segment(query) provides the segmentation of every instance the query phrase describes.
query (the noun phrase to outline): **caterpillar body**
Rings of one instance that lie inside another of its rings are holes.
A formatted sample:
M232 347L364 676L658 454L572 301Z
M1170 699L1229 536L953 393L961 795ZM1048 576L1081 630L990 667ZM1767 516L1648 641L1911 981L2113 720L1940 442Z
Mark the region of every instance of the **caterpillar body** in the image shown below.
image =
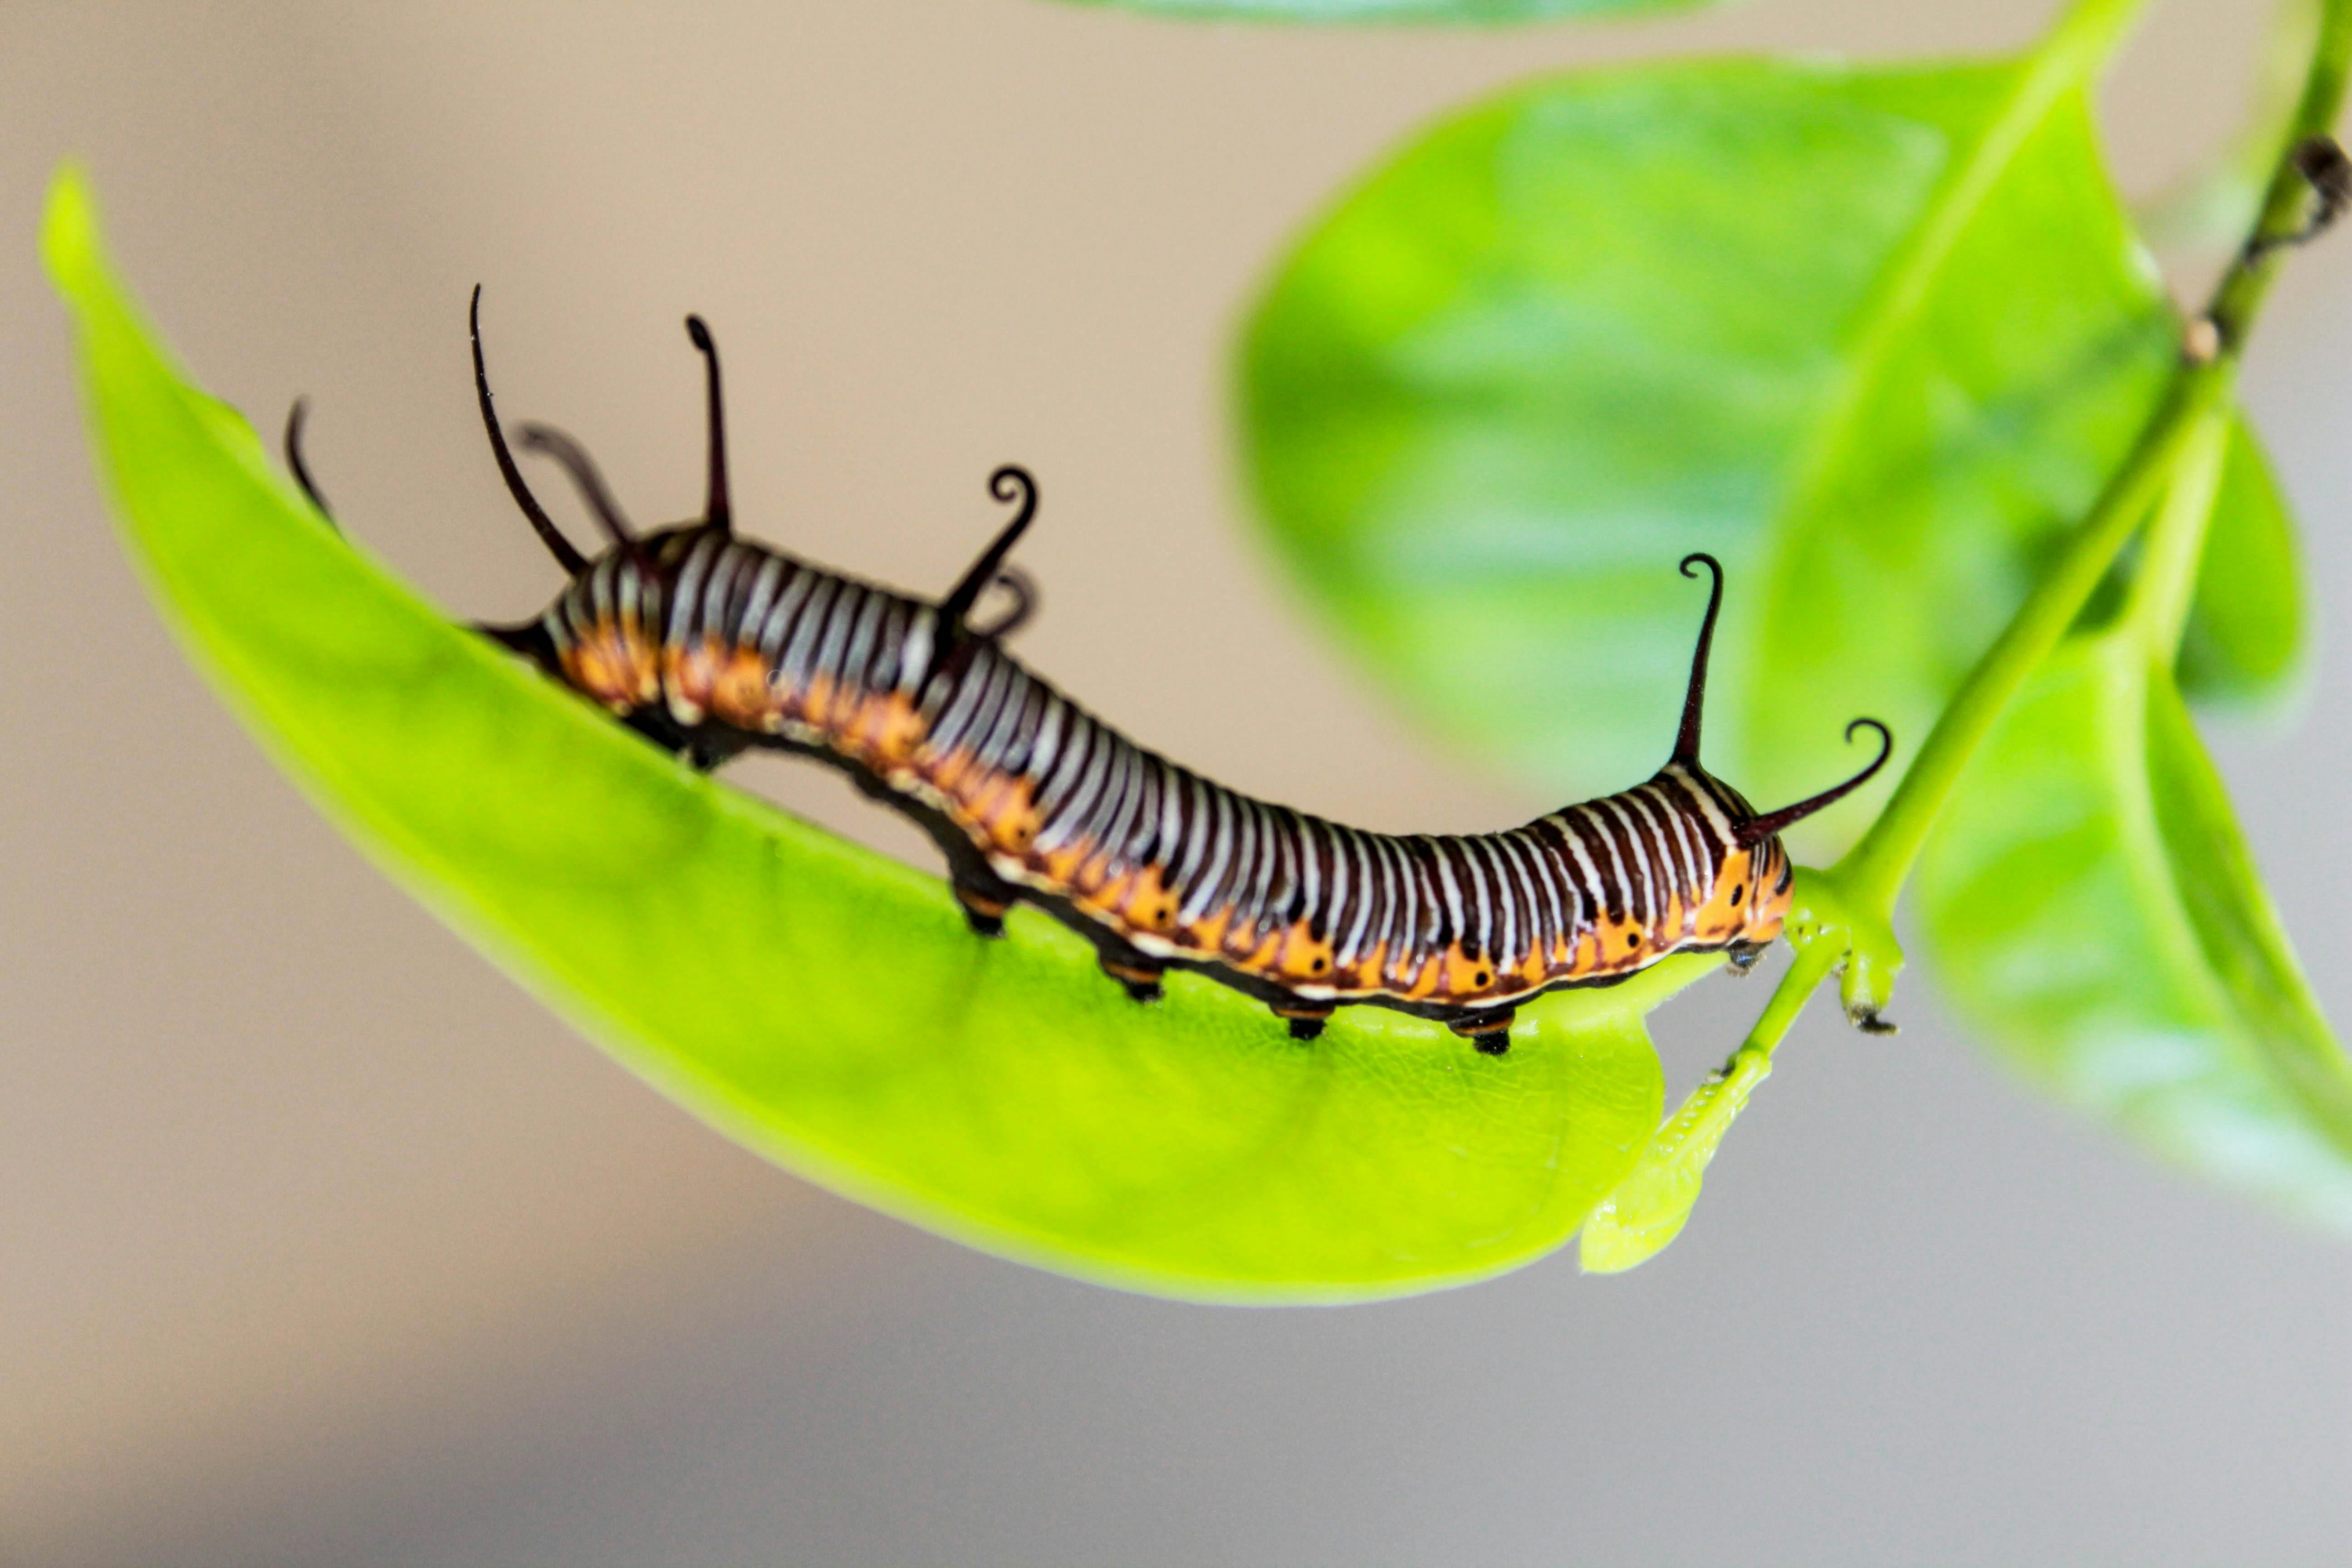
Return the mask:
M658 743L709 768L753 746L822 757L921 824L946 854L954 893L975 931L994 936L1015 901L1034 903L1093 941L1104 970L1140 1002L1157 999L1167 969L1198 970L1264 1001L1306 1039L1341 1005L1372 1004L1444 1021L1484 1052L1504 1052L1517 1006L1552 988L1612 984L1675 952L1719 951L1743 971L1780 931L1793 881L1780 831L1861 785L1888 760L1892 737L1874 719L1853 721L1878 732L1879 756L1847 782L1769 814L1705 771L1697 758L1709 648L1725 587L1720 564L1704 553L1682 561L1685 576L1704 566L1712 577L1675 748L1660 773L1635 787L1485 835L1392 835L1361 830L1239 794L1132 742L1025 668L1003 645L1034 603L1026 582L1003 563L1037 507L1034 480L1014 466L996 470L990 490L1017 512L953 589L937 603L858 580L736 536L730 508L718 355L699 319L687 324L706 362L709 426L709 491L703 519L641 535L625 523L583 451L558 431L526 425L521 444L564 465L612 542L592 559L566 541L525 485L493 409L480 344L477 289L472 332L478 398L494 454L511 493L572 580L538 618L480 629ZM971 619L982 592L999 583L1013 590L1014 607L986 626ZM296 419L289 425L289 457L306 489Z

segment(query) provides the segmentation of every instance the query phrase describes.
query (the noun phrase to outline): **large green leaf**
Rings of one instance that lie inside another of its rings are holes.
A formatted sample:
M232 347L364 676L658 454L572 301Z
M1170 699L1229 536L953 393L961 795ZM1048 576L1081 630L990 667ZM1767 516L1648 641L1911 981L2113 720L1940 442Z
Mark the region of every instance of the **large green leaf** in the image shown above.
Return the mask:
M2173 353L2169 311L2102 173L2084 94L2105 38L2068 29L2019 60L1898 70L1758 59L1579 71L1510 91L1418 137L1320 223L1285 263L1245 334L1243 394L1249 468L1281 556L1362 658L1429 725L1568 799L1633 777L1665 750L1697 605L1673 564L1686 550L1713 550L1731 574L1712 697L1710 761L1756 796L1782 798L1818 787L1845 763L1839 726L1869 712L1915 742L2016 605L2059 534L2082 512L2140 425ZM2294 594L2292 549L2238 551L2246 577L2227 591L2212 679L2239 690L2274 679L2288 660L2245 630ZM2274 545L2284 525L2266 486L2249 484L2215 526L2216 548L2249 531ZM1891 784L1893 772L1823 835L1842 837Z
M1081 4L1108 6L1178 17L1321 24L1359 23L1403 23L1489 25L1532 22L1578 17L1622 17L1696 9L1715 0L1076 0Z
M1486 1058L1432 1023L1356 1008L1311 1047L1297 1045L1261 1007L1204 979L1174 976L1165 1004L1139 1009L1095 971L1089 948L1041 916L1017 913L1003 942L971 939L939 881L847 845L675 763L435 611L327 528L275 478L245 422L182 382L110 279L85 196L69 175L55 190L45 239L51 272L77 317L97 438L132 553L193 656L287 769L385 870L630 1067L727 1131L812 1179L979 1247L1129 1287L1208 1299L1325 1300L1405 1293L1503 1270L1556 1247L1617 1181L1658 1121L1662 1081L1643 1015L1713 964L1679 959L1620 989L1557 994L1527 1010L1507 1058Z
M2177 687L2137 634L2128 628L2074 639L2037 676L1989 740L1950 804L1920 872L1921 905L1945 986L2004 1055L2056 1095L2115 1121L2140 1140L2198 1169L2340 1226L2352 1225L2352 1069L2312 998Z

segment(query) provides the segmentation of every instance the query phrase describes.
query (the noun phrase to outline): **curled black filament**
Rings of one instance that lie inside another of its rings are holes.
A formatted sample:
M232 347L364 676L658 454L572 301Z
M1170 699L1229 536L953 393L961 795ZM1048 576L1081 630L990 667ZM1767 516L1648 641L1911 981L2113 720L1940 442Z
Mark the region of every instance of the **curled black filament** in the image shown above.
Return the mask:
M1770 838L1793 823L1830 806L1870 780L1890 759L1894 744L1889 728L1874 718L1856 718L1845 729L1845 739L1851 742L1857 729L1868 728L1877 732L1881 744L1879 755L1855 775L1827 791L1767 814L1749 817L1737 825L1736 837L1742 845L1751 847Z

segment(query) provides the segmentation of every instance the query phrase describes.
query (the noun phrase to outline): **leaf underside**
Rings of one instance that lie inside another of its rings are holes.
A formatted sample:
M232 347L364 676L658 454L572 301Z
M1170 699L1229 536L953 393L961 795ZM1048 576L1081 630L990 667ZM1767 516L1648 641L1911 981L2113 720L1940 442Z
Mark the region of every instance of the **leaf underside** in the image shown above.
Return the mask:
M110 277L87 196L69 174L55 188L45 240L50 271L77 321L95 437L131 552L195 662L312 799L387 873L632 1069L720 1129L811 1180L982 1248L1127 1288L1200 1299L1318 1301L1403 1294L1490 1275L1555 1249L1618 1180L1658 1121L1663 1087L1643 1015L1716 963L1679 958L1615 989L1557 994L1525 1009L1507 1057L1482 1057L1438 1025L1370 1008L1345 1009L1315 1045L1300 1045L1260 1005L1198 976L1171 975L1165 1003L1139 1008L1096 970L1091 948L1034 910L1016 911L1002 942L971 938L940 881L849 845L677 763L441 615L327 527L273 474L246 422L183 381Z

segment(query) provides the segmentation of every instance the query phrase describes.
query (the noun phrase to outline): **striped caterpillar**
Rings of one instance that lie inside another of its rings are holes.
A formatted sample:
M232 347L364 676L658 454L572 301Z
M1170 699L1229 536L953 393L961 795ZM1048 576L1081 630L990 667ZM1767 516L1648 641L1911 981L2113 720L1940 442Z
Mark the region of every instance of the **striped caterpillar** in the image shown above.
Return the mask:
M1443 1021L1485 1053L1505 1052L1517 1006L1549 989L1612 984L1675 952L1719 951L1743 973L1781 930L1793 878L1779 833L1868 781L1892 752L1885 725L1860 718L1880 738L1879 756L1843 784L1762 814L1699 765L1706 671L1725 583L1719 563L1702 552L1681 561L1684 576L1703 565L1712 580L1673 754L1647 783L1497 834L1395 836L1355 829L1240 795L1133 744L1027 670L1003 646L1030 612L1034 595L1005 559L1035 514L1038 489L1024 468L999 468L989 490L1016 512L943 600L934 603L862 582L737 537L731 529L719 357L701 320L686 322L707 369L709 476L703 519L642 535L628 526L583 449L556 430L525 425L520 444L562 465L612 543L590 559L560 532L524 481L493 409L474 293L472 338L478 401L498 467L514 500L572 581L541 616L517 625L478 627L653 741L708 769L753 746L812 754L843 769L868 794L916 819L945 852L954 894L975 932L994 937L1015 900L1037 904L1093 942L1103 969L1139 1002L1157 999L1167 969L1197 970L1265 1002L1299 1039L1312 1039L1337 1006L1370 1003ZM984 626L971 615L991 585L1010 590L1013 607ZM299 455L299 405L287 432L289 467L317 501Z

